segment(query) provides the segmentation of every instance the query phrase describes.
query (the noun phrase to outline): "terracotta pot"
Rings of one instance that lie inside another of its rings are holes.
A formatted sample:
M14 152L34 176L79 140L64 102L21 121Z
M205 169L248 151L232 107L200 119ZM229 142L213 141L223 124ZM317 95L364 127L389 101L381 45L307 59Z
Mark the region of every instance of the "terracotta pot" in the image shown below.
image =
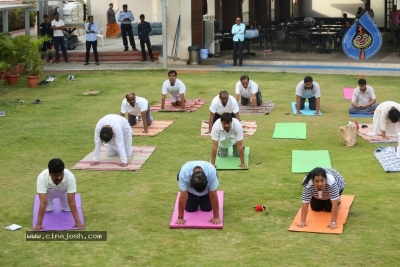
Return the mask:
M40 76L28 76L30 75L26 76L28 84L28 87L33 88L38 86Z
M19 78L19 74L14 75L10 74L7 74L6 76L8 84L11 85L17 85L18 83Z
M1 72L0 73L0 80L5 80L5 77L6 73L7 72L3 71Z

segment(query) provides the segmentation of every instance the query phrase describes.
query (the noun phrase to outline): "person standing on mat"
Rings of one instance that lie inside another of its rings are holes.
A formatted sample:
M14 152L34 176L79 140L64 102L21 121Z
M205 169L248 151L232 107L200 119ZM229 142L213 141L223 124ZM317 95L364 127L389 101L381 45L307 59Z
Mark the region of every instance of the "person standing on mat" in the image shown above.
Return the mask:
M105 144L106 152L109 157L113 157L119 155L121 160L119 166L124 167L128 166L128 161L127 157L132 156L132 129L127 120L119 115L113 114L109 114L100 119L96 126L95 131L94 140L95 144L95 148L93 157L93 161L90 166L98 165L100 164L99 160L102 142Z
M118 20L121 24L121 31L123 42L124 47L125 47L124 51L128 51L128 46L127 33L129 37L129 42L131 46L133 51L138 51L135 44L131 22L133 22L134 18L133 13L129 10L126 9L128 8L127 4L123 4L123 11L120 11L119 15Z
M210 110L209 123L209 131L205 133L207 134L211 133L212 127L214 123L215 123L217 119L221 118L221 115L226 112L231 114L232 118L236 118L239 121L241 121L239 114L239 108L237 100L226 91L222 91L213 99L209 109Z
M73 174L69 170L65 169L65 166L62 160L58 158L54 158L49 161L48 165L48 169L43 170L39 175L37 179L37 191L40 203L38 213L36 225L33 229L34 231L47 230L42 227L42 224L45 213L53 211L56 197L59 199L60 206L63 211L71 213L75 221L75 225L71 226L80 229L85 229L84 225L81 221L78 212L75 199L76 187L76 180Z
M360 78L358 81L358 85L359 85L353 92L351 103L351 105L349 109L349 113L352 114L373 114L378 105L376 102L376 97L373 88L367 84L366 80L364 78Z
M378 105L374 113L373 120L373 131L366 134L370 136L381 135L383 140L390 140L387 136L388 132L387 131L388 126L392 123L396 124L394 126L395 136L400 132L400 104L393 101L385 101ZM394 133L389 133L392 134Z
M217 120L212 127L211 136L213 143L212 151L211 156L211 164L217 167L215 164L217 152L219 157L227 157L229 148L232 147L233 149L233 157L240 157L241 164L238 166L242 168L247 168L245 161L244 155L243 136L243 128L240 122L236 118L232 118L231 113L223 113L220 119Z
M262 96L257 84L253 81L249 80L249 76L245 75L242 75L236 85L235 92L236 93L235 97L238 103L239 99L239 95L241 99L241 105L245 106L250 102L250 98L251 98L254 108L253 113L258 113L258 109L257 106L261 106L262 104Z
M331 218L330 223L326 225L331 229L335 229L337 221L340 198L345 186L344 178L335 170L331 168L323 168L317 167L310 172L304 179L303 184L301 215L301 221L296 225L301 228L307 226L306 220L309 207L311 204L311 209L316 212L323 211L331 212Z
M93 52L95 60L95 64L99 66L99 62L97 48L97 39L98 27L97 23L94 22L94 20L93 16L88 16L89 23L88 21L85 25L86 35L86 59L84 65L88 65L89 64L90 50L92 46L93 48Z
M177 77L177 72L174 70L170 70L168 73L168 79L163 83L162 88L161 110L164 110L165 106L165 102L166 96L168 93L170 95L170 99L172 106L176 107L177 106L181 106L181 109L185 110L185 97L186 87L184 83L180 80Z
M178 216L176 224L185 224L184 211L189 212L196 212L200 206L200 210L206 212L213 211L213 218L209 221L213 224L220 224L221 222L219 215L219 204L217 192L217 188L219 184L217 172L215 168L211 163L204 161L189 161L183 165L177 175L178 184L180 191L178 210Z
M143 133L148 133L148 126L151 126L153 118L151 116L150 111L150 107L148 102L145 98L136 96L134 93L128 93L122 101L121 108L121 116L125 118L125 113L129 112L128 113L128 121L131 126L135 126L138 120L143 119L143 125L144 129Z
M238 17L236 19L236 23L232 27L231 33L233 34L233 66L237 66L237 55L239 52L239 66L242 66L243 58L243 53L245 34L246 27L245 24L241 23L241 19L242 18Z
M303 110L305 107L305 100L308 99L309 107L310 110L317 110L313 113L316 115L319 115L320 109L320 99L321 95L320 88L319 84L314 81L313 81L312 77L308 76L306 76L303 81L299 82L299 83L296 87L296 106L297 114L301 114L303 113L299 110Z

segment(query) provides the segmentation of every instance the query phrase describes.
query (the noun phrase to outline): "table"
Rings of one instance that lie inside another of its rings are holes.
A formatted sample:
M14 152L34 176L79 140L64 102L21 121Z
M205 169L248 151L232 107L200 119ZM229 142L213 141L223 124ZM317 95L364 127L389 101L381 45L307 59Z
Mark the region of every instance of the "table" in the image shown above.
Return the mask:
M77 29L84 29L84 23L75 23L71 24L65 24L66 29L63 31L65 31L70 34L71 34Z
M309 32L301 31L299 32L292 32L286 33L288 37L289 36L294 36L296 39L296 48L292 50L292 53L297 52L301 53L302 52L305 50L301 50L301 37L304 37L302 36L310 34ZM306 50L305 52L307 52Z
M321 38L322 48L321 46L318 52L321 53L330 53L330 50L326 48L326 42L329 37L332 37L336 35L336 32L313 32L309 33L309 36L316 36Z

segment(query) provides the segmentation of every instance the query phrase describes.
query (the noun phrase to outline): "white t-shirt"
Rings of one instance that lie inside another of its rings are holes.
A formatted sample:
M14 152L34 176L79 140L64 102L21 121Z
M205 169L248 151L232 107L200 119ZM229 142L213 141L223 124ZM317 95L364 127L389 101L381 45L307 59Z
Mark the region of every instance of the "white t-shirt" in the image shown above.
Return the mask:
M366 85L366 90L363 94L358 86L353 92L352 99L352 103L357 103L358 106L364 106L369 103L372 99L376 99L376 97L373 88L370 86Z
M256 94L259 90L258 86L254 81L250 80L249 79L248 87L246 88L244 88L241 82L242 81L238 81L236 85L235 93L240 95L245 98L251 98L252 94Z
M313 81L312 85L312 89L308 89L306 90L304 85L304 81L301 81L296 87L296 94L297 96L301 96L303 98L312 98L310 97L320 98L321 96L321 94L319 84L314 81Z
M63 21L59 19L57 22L55 19L51 22L51 26L54 27L54 26L57 27L63 26L65 25ZM53 36L55 37L59 37L64 36L63 30L53 30Z
M64 177L60 184L56 185L54 183L50 176L49 171L48 169L44 169L39 175L37 179L37 193L47 193L52 194L57 193L54 191L57 191L61 193L75 193L76 191L76 180L74 176L68 169L64 169Z
M126 98L123 99L121 106L121 113L125 114L127 112L132 115L137 116L135 115L140 115L142 111L143 112L148 110L148 102L145 98L136 96L135 99L135 105L133 106L128 102Z
M175 83L172 87L170 82L168 79L163 83L162 88L162 94L166 95L167 93L174 97L178 96L181 94L185 94L186 88L185 84L180 80L178 79L176 79Z
M217 95L212 101L212 102L209 109L212 113L217 113L220 115L221 115L226 112L235 114L239 112L239 108L237 100L233 96L229 95L229 98L227 103L225 107L222 104L220 100L219 95Z
M229 132L226 132L223 127L221 121L221 119L216 120L212 127L211 133L211 137L213 141L219 141L219 142L218 146L222 148L228 148L235 144L239 141L243 140L243 130L242 125L236 118L232 118L231 128L230 128Z

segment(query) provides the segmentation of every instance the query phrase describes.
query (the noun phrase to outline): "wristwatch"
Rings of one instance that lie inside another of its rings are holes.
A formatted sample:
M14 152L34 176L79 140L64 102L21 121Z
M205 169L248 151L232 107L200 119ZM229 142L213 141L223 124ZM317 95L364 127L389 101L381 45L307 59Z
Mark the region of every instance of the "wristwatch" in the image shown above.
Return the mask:
M336 222L332 221L331 224L336 225Z

